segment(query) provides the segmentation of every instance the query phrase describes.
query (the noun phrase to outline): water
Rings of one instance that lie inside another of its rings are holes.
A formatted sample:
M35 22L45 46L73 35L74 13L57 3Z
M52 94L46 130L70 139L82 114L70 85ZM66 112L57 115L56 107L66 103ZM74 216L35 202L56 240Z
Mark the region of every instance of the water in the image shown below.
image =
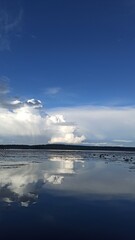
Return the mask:
M130 240L135 239L135 153L113 152L69 151L25 150L1 150L0 155L0 233L1 239L55 239L111 239L115 240L120 239L125 239Z

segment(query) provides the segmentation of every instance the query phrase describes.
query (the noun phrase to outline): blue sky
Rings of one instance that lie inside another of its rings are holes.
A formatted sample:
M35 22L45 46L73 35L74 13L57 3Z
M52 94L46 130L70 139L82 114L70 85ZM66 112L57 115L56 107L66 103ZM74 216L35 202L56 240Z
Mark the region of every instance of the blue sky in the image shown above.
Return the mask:
M1 80L7 81L10 87L8 96L16 97L21 101L25 102L29 99L36 99L40 100L47 111L52 113L52 108L57 114L57 110L61 108L64 112L69 108L79 109L88 106L92 106L99 109L104 106L118 109L127 107L134 108L135 66L134 68L135 54L135 2L132 0L115 0L111 1L105 0L75 0L70 0L66 1L60 0L33 1L19 0L1 0L0 5L0 74ZM67 120L78 124L77 119L71 119L69 115ZM109 135L106 139L116 140ZM131 137L126 135L122 138L127 139ZM59 110L61 115L63 113ZM82 131L81 135L84 135Z

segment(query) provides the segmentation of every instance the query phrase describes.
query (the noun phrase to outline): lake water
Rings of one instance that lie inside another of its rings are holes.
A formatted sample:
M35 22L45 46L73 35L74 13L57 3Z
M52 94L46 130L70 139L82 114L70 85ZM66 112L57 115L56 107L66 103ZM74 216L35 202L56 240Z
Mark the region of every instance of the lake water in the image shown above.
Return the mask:
M110 240L125 239L130 240L135 239L135 153L113 152L75 151L58 151L36 150L0 150L0 238L3 239L68 239L105 239Z

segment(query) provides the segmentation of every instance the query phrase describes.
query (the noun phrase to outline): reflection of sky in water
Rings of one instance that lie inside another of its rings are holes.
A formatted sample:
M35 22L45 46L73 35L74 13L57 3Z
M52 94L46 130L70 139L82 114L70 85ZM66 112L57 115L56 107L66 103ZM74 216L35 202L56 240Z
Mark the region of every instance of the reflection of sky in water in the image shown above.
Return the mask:
M2 239L19 239L21 233L21 238L26 239L94 239L114 240L123 239L134 240L135 232L135 174L134 169L135 157L133 153L109 153L109 154L97 152L65 151L35 151L23 150L24 151L7 150L4 156L0 156L0 219L1 233L0 235Z
M77 173L82 166L84 161L81 159L80 155L76 155L76 158L71 152L68 157L68 153L63 154L62 152L36 151L23 151L7 150L5 156L1 155L0 164L0 197L1 201L6 203L10 206L12 202L20 202L22 206L28 207L29 203L34 203L37 201L40 190L44 188L51 187L51 185L58 185L63 184L65 177L69 177Z
M83 151L85 152L77 151L42 151L33 150L35 151L25 150L20 151L12 150L7 150L5 156L1 155L0 162L0 198L1 202L6 203L10 205L14 202L20 203L22 206L27 207L31 203L35 204L38 200L40 192L51 190L57 190L57 194L89 198L110 198L114 197L135 198L135 178L134 171L129 172L129 169L134 169L134 154L124 153L115 153L105 154Z

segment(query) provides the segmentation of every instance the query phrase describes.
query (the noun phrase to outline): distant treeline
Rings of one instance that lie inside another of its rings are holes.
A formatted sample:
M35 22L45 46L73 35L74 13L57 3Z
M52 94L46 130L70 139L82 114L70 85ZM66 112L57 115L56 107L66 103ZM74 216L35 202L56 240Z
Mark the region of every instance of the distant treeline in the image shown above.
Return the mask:
M111 146L90 146L76 145L72 145L58 144L54 144L38 145L19 145L15 144L11 145L10 144L8 145L0 145L0 149L37 149L60 150L93 150L98 151L96 150L105 151L135 151L135 147L127 147Z

